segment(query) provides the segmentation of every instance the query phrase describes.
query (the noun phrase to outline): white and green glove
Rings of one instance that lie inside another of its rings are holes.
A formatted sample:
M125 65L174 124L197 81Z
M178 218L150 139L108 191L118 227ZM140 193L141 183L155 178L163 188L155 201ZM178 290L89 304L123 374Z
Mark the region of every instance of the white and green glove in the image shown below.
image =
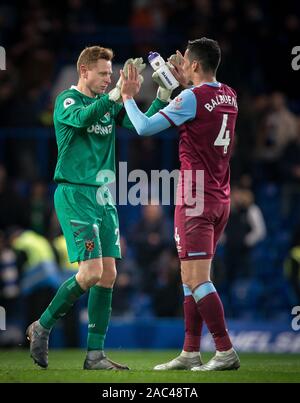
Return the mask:
M127 79L128 75L128 66L129 64L133 64L136 68L140 77L138 77L140 84L142 84L144 80L142 75L141 74L146 67L146 63L143 63L143 58L134 58L136 59L129 58L125 63L123 67L124 74ZM115 88L112 89L108 94L110 100L115 102L122 103L121 88L122 84L122 80L120 77L118 81L116 84Z
M170 102L171 100L170 98L172 94L173 90L167 89L164 84L161 80L157 72L155 71L152 75L152 77L153 81L157 83L159 86L157 93L157 98L164 102ZM175 63L180 64L181 62L180 56L176 54L172 54L168 59L168 60L167 64L171 71L175 68L174 67L170 62L170 61L174 61Z

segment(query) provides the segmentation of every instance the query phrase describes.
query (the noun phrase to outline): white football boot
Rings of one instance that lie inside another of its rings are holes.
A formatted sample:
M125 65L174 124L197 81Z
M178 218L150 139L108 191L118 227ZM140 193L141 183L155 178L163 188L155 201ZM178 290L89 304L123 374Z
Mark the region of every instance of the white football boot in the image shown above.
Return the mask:
M182 354L177 357L169 362L157 365L152 369L157 370L163 371L166 370L189 370L197 366L201 366L202 362L200 354L196 354L198 355L193 357L189 357L183 356Z
M192 371L214 371L233 370L237 370L240 366L240 361L238 356L235 350L231 349L230 351L226 352L217 352L215 356L205 364L191 368Z

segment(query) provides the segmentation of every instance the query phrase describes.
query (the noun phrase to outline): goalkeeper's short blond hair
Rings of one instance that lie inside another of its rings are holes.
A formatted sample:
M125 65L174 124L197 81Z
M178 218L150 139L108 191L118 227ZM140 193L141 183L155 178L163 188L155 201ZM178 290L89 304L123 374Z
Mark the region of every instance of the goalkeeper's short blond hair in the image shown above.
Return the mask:
M80 76L80 67L81 65L85 65L88 67L99 60L102 59L110 61L113 59L114 54L112 50L112 49L99 46L94 46L90 47L86 47L81 53L77 61L77 71Z

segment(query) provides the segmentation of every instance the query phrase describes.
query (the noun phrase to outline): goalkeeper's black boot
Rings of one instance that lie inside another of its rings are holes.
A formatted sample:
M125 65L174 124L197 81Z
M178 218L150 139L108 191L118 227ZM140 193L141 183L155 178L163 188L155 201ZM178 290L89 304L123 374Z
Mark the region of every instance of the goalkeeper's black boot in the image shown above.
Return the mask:
M103 351L96 350L94 351L88 351L87 354L86 359L85 359L83 368L87 370L129 370L128 366L117 363L111 360L106 357Z
M45 329L40 325L38 321L35 321L27 328L26 333L27 338L30 342L30 350L31 356L36 364L43 368L48 368L48 349L49 331Z

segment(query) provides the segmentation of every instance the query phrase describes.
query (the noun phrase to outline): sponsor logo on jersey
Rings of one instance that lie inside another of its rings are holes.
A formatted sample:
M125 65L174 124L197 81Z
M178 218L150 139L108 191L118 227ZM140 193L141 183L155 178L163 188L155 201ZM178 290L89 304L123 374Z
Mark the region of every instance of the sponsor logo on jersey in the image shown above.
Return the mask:
M99 134L104 137L112 133L113 127L113 125L103 126L102 126L99 124L94 124L96 125L91 125L87 130L88 133L92 133Z
M65 99L63 104L65 109L74 104L75 104L75 100L72 98L67 98Z

